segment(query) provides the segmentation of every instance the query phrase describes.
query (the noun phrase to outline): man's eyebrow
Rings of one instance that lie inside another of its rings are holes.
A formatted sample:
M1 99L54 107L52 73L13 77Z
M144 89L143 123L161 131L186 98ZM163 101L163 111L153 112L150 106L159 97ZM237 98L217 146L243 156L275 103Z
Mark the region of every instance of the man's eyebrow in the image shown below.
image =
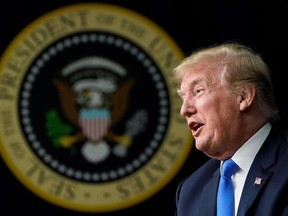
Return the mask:
M197 83L205 81L206 80L202 77L199 77L195 79L195 81L194 79L192 83Z
M192 87L199 83L204 82L205 78L204 80L201 76L201 79L200 77L194 80L190 83L189 82L189 87ZM182 96L183 94L180 89L177 89L177 94L178 92L179 96Z
M189 85L191 87L195 86L195 85L205 81L202 77L200 79L200 77L192 81Z

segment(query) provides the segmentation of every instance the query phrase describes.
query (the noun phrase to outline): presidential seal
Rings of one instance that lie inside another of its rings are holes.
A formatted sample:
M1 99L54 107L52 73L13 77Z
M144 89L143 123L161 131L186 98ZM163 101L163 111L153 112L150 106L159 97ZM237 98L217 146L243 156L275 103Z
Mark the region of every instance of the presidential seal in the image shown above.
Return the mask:
M0 148L3 159L11 171L23 185L41 198L55 205L76 211L91 212L103 212L114 211L130 207L150 198L168 184L182 167L193 145L193 139L184 119L179 116L180 103L177 93L177 84L169 78L169 73L183 58L183 54L174 41L158 26L148 19L128 9L113 5L90 3L72 5L57 9L38 18L19 33L6 49L1 59L0 90Z

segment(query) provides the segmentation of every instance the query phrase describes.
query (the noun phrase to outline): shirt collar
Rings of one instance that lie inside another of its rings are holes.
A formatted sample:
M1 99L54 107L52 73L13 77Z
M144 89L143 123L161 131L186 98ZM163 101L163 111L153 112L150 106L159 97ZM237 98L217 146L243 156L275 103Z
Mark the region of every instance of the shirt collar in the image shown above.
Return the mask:
M272 127L271 123L269 122L268 122L261 128L247 141L239 148L233 156L232 158L235 163L239 166L239 168L245 172L248 172L253 161L257 153L261 147L268 135Z

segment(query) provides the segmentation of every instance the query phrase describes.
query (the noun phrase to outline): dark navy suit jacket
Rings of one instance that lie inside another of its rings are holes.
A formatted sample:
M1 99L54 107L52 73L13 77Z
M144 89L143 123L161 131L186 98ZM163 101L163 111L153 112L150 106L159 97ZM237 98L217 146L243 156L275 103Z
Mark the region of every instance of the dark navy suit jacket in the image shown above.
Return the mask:
M244 186L238 209L237 216L288 216L288 135L286 130L280 130L274 126L255 158L252 164L246 180ZM219 170L220 162L214 159L210 159L201 167L186 179L182 181L178 187L176 194L176 216L216 216L216 203L217 191L220 174ZM255 184L256 176L262 179L261 184Z

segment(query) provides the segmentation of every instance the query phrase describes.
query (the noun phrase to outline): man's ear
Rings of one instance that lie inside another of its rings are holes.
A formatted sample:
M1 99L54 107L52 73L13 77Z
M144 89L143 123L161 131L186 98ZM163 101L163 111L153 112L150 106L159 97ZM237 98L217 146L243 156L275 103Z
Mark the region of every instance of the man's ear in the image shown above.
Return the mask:
M252 105L252 103L255 97L255 93L256 91L254 86L249 85L242 89L242 90L239 96L238 95L239 108L242 112L243 111Z

